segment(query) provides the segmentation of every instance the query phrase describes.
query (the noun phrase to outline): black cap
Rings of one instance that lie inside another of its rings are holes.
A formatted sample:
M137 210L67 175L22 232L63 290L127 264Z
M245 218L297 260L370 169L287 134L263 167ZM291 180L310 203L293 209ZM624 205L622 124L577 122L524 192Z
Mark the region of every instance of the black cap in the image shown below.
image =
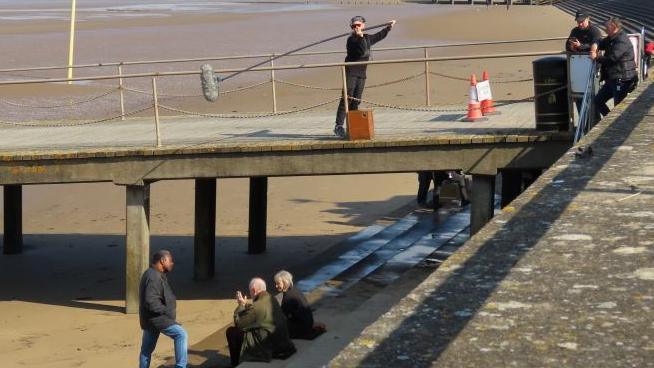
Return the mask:
M350 25L352 25L356 22L365 23L366 21L364 17L362 16L353 16L350 21Z
M585 10L581 9L576 12L575 17L576 22L580 22L590 17L590 15Z

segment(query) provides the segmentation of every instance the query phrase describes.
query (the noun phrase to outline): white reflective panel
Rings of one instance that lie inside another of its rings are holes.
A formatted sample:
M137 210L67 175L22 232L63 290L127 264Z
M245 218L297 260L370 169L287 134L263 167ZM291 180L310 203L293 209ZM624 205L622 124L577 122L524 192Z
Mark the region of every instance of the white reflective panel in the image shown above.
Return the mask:
M578 94L583 94L585 91L588 78L592 64L592 60L588 54L573 54L569 55L570 61L570 83L571 93Z

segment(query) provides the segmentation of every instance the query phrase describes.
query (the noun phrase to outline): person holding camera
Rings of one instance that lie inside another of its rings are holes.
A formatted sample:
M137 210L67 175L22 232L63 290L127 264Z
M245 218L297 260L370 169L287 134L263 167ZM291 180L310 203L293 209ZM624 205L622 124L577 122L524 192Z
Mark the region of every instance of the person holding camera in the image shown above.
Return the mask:
M585 10L578 10L575 15L575 20L578 25L571 30L566 46L566 51L571 52L589 52L594 49L595 51L602 37L602 34L598 27L591 24L590 16Z
M266 291L266 282L257 276L249 282L249 292L251 299L239 291L236 292L236 300L238 305L234 313L234 326L229 327L226 331L226 335L230 353L231 366L236 366L243 361L257 361L270 362L272 358L284 359L296 352L294 345L290 339L285 316L277 300Z

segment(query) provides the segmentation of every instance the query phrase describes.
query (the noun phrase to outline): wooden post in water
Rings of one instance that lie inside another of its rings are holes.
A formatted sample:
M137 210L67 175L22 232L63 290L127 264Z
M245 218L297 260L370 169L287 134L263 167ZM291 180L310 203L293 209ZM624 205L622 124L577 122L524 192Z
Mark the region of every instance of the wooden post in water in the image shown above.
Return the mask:
M473 174L472 180L471 209L470 234L471 236L475 234L493 217L494 207L495 177L494 175L479 175Z
M215 273L215 247L216 215L216 178L203 178L195 180L195 224L194 247L194 280L207 280L213 277Z
M264 176L259 177L250 177L250 184L249 207L249 223L248 246L248 253L253 254L257 254L265 252L266 248L266 239L267 235L266 231L267 221L267 198L268 178Z
M161 143L159 114L158 103L158 99L156 81L156 77L152 77L153 102L154 110L155 121L156 139L156 145L157 147L161 147L162 143Z
M273 113L277 113L277 109L276 88L275 78L274 61L274 52L270 57L270 65L271 69L270 73L271 79L272 98L273 106Z
M139 285L141 276L149 266L150 240L149 216L150 200L150 189L149 184L144 184L140 185L126 185L126 295L125 300L126 304L126 314L138 313L139 309Z
M425 91L426 101L425 103L428 108L431 105L430 98L430 68L429 61L425 61ZM424 53L425 59L428 59L429 57L428 49L424 47Z
M5 185L3 188L4 220L3 243L3 254L18 254L22 253L23 242L22 225L22 185Z
M121 120L125 120L124 96L123 82L123 78L121 77L119 79L119 90L120 102ZM118 66L118 76L122 76L122 66L120 63Z

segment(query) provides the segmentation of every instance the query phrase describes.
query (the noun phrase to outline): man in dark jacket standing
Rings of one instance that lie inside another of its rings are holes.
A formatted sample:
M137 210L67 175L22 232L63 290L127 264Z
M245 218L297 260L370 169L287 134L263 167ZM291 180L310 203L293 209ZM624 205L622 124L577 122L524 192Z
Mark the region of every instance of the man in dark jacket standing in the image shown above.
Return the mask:
M606 104L609 99L613 98L614 105L618 105L627 95L637 80L637 74L633 46L627 35L622 29L622 23L620 19L613 17L606 22L606 27L608 36L600 42L598 49L604 51L603 55L599 55L598 53L591 50L591 58L595 60L602 65L603 69L605 82L596 95L594 100L599 112L604 116L608 114L610 110Z
M361 16L356 16L351 19L350 24L353 33L348 37L346 46L347 50L347 55L344 62L359 62L368 61L370 57L370 47L386 37L388 33L396 22L395 20L389 21L389 25L373 35L363 33L365 26L365 18ZM347 96L355 98L348 103L349 110L355 110L358 108L365 84L367 65L346 66L346 74ZM337 112L334 131L335 135L341 138L346 138L346 132L343 126L345 119L345 100L341 98Z
M175 368L186 368L188 359L187 351L188 339L187 333L176 321L176 298L167 280L166 274L172 271L174 264L173 258L170 252L166 250L161 250L153 254L150 268L144 272L140 282L140 302L139 311L140 323L143 333L139 362L139 368L149 368L151 360L151 355L155 348L160 333L172 338L174 342L176 363Z
M585 10L578 10L575 15L575 20L578 26L571 30L566 46L566 51L571 52L590 52L593 48L595 51L602 37L602 33L596 26L591 23L590 16Z
M232 367L238 365L240 361L263 361L268 362L273 358L285 358L293 354L296 350L289 336L286 320L279 304L266 290L266 282L260 278L253 278L249 285L249 291L252 301L238 291L236 297L238 305L234 313L234 326L228 328L226 332L230 353Z

